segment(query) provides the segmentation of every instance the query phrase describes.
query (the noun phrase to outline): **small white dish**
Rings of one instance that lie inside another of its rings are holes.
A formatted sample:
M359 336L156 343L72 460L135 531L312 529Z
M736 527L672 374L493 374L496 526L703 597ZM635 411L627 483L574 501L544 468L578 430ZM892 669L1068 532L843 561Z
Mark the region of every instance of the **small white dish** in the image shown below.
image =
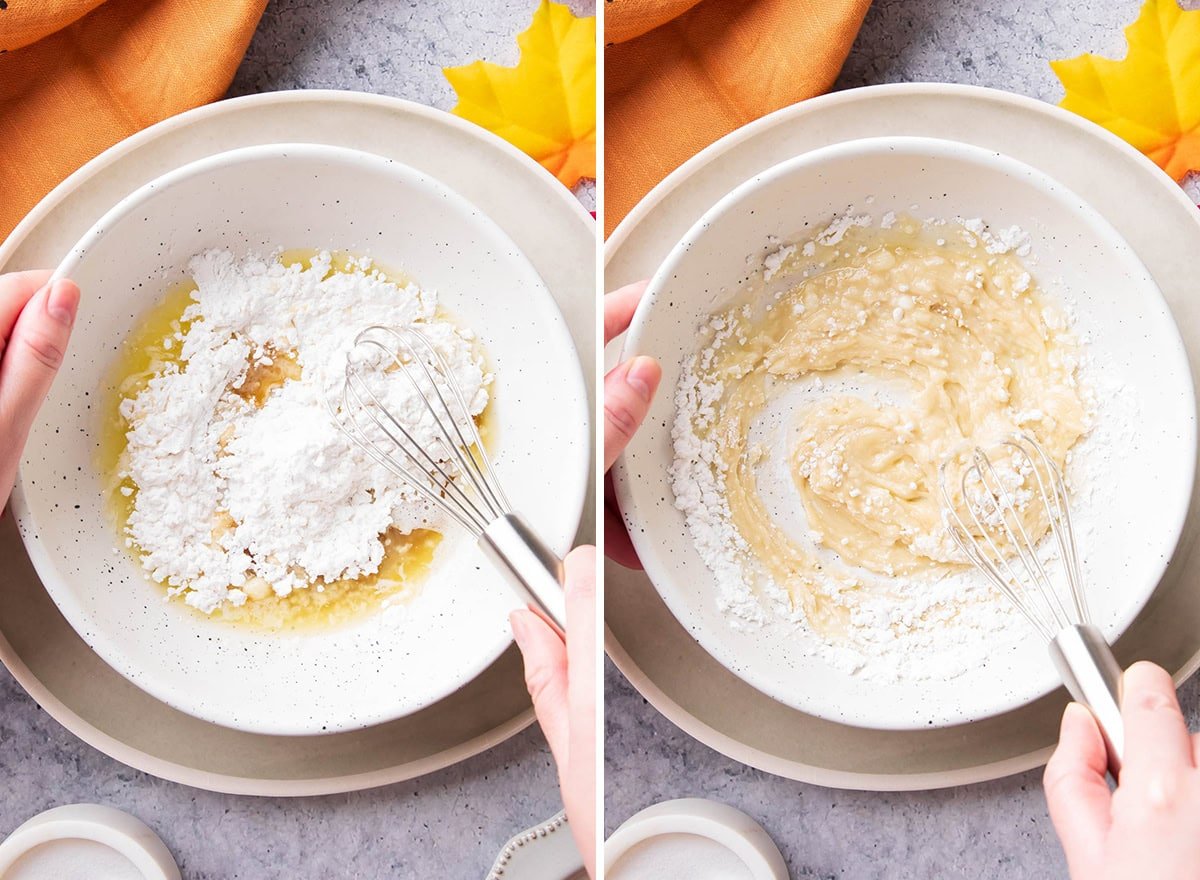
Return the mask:
M604 847L604 875L612 880L647 880L651 877L696 877L696 865L703 865L704 877L720 877L724 880L789 880L787 866L777 846L764 829L747 814L728 805L700 798L687 798L662 802L642 810L624 822L607 840Z
M480 336L495 371L496 470L512 501L557 552L566 552L580 520L588 474L589 420L579 360L560 313L532 266L508 236L474 206L437 181L394 161L354 150L327 146L278 144L240 149L202 159L146 184L114 207L78 242L56 272L77 280L85 295L65 364L31 434L13 503L21 533L39 575L64 616L96 652L130 681L173 707L214 723L258 733L304 735L362 728L412 713L454 692L491 664L512 641L506 614L523 603L462 532L448 532L416 597L395 614L377 615L336 629L271 635L202 618L178 602L167 602L130 555L116 549L121 540L107 515L94 457L99 416L91 406L117 347L143 311L158 300L196 252L215 247L266 254L280 248L338 249L366 255L438 292L448 311Z
M180 870L167 847L154 831L138 819L113 807L90 804L74 804L51 809L27 820L0 844L0 880L96 880L181 880Z
M697 551L674 499L667 473L673 456L670 432L682 359L694 353L695 331L702 319L728 301L746 280L748 259L760 266L770 236L793 242L813 235L837 215L870 213L877 222L888 211L942 219L981 217L996 230L1018 225L1032 237L1032 270L1054 297L1070 300L1109 369L1119 373L1139 408L1138 431L1112 468L1118 502L1085 549L1088 569L1105 574L1087 584L1093 618L1111 641L1131 623L1157 585L1180 535L1193 486L1196 448L1195 403L1188 362L1178 332L1157 287L1131 249L1094 209L1049 176L1001 154L951 141L895 137L851 141L819 149L776 165L737 187L701 217L670 252L651 281L623 344L622 359L641 354L659 357L664 373L660 391L644 424L613 470L618 501L645 571L676 618L709 653L746 682L784 704L831 721L872 728L915 730L970 722L1024 705L1060 685L1042 644L1033 635L991 655L987 663L955 677L882 683L844 672L799 646L795 625L779 620L749 631L735 630L716 605L716 580Z
M505 843L485 880L588 880L582 857L574 841L565 813L560 812L549 820L522 831Z

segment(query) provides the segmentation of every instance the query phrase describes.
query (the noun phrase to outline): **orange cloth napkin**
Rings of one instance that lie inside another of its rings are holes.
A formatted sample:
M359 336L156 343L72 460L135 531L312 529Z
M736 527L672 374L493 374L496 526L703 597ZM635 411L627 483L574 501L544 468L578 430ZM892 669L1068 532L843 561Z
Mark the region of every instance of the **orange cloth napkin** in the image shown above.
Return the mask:
M114 143L164 118L222 97L228 87L268 0L29 0L0 0L0 147L5 159L0 165L0 239L4 239L36 202L70 173Z
M606 236L655 184L694 154L731 131L770 112L830 89L852 45L871 0L609 0L605 6L604 208Z

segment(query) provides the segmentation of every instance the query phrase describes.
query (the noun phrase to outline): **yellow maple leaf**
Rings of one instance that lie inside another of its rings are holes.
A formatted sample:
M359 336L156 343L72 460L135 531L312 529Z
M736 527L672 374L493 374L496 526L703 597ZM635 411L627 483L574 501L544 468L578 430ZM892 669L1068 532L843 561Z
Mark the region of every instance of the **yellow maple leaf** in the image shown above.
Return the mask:
M596 19L576 17L566 5L542 0L529 28L516 37L521 55L516 67L508 68L482 61L443 70L459 99L452 112L497 134L537 160L568 187L574 187L580 179L596 177Z
M1119 61L1086 54L1073 59L1051 62L1051 66L1066 88L1061 106L1099 123L1148 156L1178 181L1190 170L1200 170L1200 11L1184 11L1175 0L1146 0L1138 19L1125 30L1129 48L1125 59Z

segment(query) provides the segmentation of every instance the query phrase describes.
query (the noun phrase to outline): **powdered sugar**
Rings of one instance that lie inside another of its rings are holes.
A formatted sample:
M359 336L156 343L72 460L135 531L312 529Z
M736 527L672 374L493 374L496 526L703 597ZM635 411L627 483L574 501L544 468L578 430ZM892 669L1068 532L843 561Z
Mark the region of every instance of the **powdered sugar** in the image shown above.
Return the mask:
M870 214L851 215L847 214L837 217L823 230L817 235L814 241L818 245L832 246L840 243L848 230L855 227L865 227L870 225L872 221Z
M1020 257L1027 257L1032 249L1029 234L1016 225L997 231L990 230L980 218L965 219L959 218L957 222L969 232L981 239L988 254L1003 254L1011 252Z
M280 595L324 581L356 578L377 571L385 551L380 537L389 529L439 528L441 516L417 492L379 466L340 432L329 415L328 403L340 397L346 355L358 330L367 325L420 326L450 367L476 415L487 405L489 379L470 335L437 315L437 296L412 284L397 285L365 265L330 274L330 254L317 255L308 270L256 257L241 259L224 250L194 257L188 268L198 287L184 318L191 326L177 336L182 363L167 368L121 408L129 427L122 472L138 490L126 533L149 573L207 613L224 602L240 604L264 584ZM292 355L301 374L276 387L260 406L238 394L253 369L270 368L276 358ZM432 440L432 428L420 422L421 403L409 383L390 383L388 405L421 438Z
M787 258L796 252L796 245L792 244L781 247L777 250L767 255L764 261L764 281L770 281L780 269L783 265Z

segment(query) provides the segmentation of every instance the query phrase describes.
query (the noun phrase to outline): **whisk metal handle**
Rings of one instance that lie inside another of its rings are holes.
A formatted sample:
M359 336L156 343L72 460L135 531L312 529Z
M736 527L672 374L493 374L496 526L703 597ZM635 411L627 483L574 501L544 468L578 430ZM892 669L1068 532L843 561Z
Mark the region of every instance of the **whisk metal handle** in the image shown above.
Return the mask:
M558 628L561 635L565 630L565 574L563 562L540 538L518 514L508 513L491 522L482 532L479 543L485 554L508 577L510 581L531 603L536 605Z
M1120 772L1124 746L1124 730L1120 711L1122 670L1105 639L1094 626L1084 624L1065 628L1050 642L1049 649L1053 661L1065 685L1074 699L1090 709L1097 721L1108 750L1109 769L1115 780Z

